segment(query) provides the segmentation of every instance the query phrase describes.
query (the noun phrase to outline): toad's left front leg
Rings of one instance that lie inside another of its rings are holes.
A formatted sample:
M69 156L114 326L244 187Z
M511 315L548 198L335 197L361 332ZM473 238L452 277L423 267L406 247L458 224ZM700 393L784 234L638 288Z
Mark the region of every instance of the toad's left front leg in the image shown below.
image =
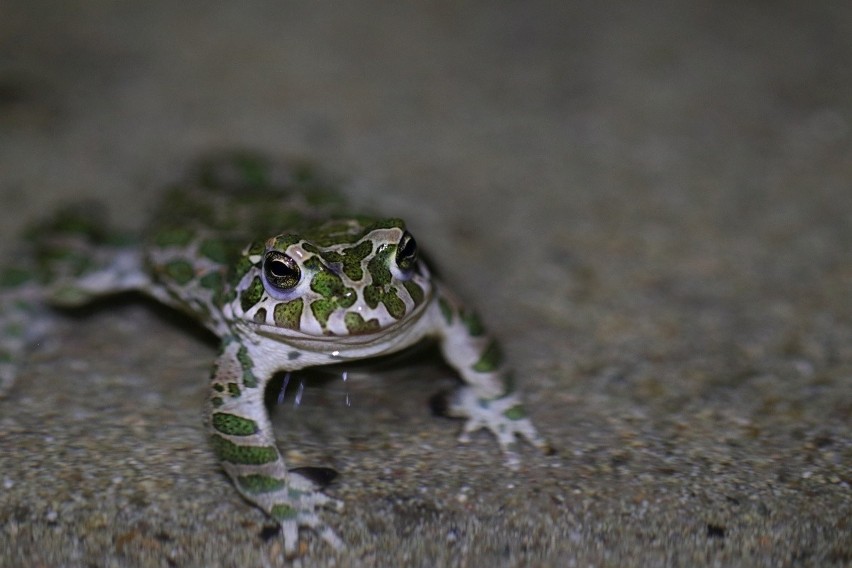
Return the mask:
M451 416L466 417L467 421L460 437L460 442L468 442L470 433L485 427L494 433L504 453L508 465L513 468L519 466L519 459L513 449L517 435L521 436L543 451L549 451L550 447L538 432L526 414L519 397L515 391L511 373L503 364L500 347L496 340L488 335L474 312L465 309L450 295L442 290L432 311L438 330L441 350L446 361L458 371L465 384L452 394L448 402L446 413Z

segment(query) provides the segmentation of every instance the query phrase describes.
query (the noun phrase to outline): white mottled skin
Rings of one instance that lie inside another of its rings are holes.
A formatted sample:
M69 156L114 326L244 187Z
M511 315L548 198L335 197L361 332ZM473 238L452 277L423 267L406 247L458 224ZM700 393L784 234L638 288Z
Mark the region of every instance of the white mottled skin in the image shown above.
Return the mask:
M27 346L49 331L51 317L44 305L75 306L102 295L134 289L194 316L223 340L211 378L207 420L213 447L241 495L279 522L287 554L296 553L300 526L311 528L334 548L344 544L319 516L320 508L341 509L343 504L324 495L307 479L288 470L276 443L264 402L264 387L275 373L387 354L406 348L429 336L438 340L443 356L465 382L449 401L448 414L468 419L459 440L467 442L470 433L483 427L493 432L506 456L507 465L514 468L521 462L511 448L519 435L542 449L546 448L512 391L496 345L472 314L417 260L416 245L400 221L361 218L324 224L324 216L340 219L340 210L309 203L313 184L325 188L301 171L267 169L261 161L238 155L209 163L200 178L204 183L186 185L170 193L148 240L134 245L108 243L88 217L70 217L75 223L58 219L35 238L28 259L31 278L4 286L0 300L0 395L11 388L17 367ZM268 225L265 236L235 228L239 219L255 230ZM237 250L231 244L245 238Z

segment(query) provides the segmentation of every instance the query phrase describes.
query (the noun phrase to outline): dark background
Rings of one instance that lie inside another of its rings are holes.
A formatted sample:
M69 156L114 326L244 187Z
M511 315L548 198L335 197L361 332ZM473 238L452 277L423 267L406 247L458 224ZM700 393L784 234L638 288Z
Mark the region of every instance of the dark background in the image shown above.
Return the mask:
M459 423L429 416L427 400L446 381L442 370L426 365L404 366L312 392L303 407L276 412L281 444L293 465L329 465L342 473L329 492L347 503L346 513L324 515L350 545L337 565L558 566L837 566L852 563L850 490L852 379L852 4L836 2L279 2L130 2L6 0L0 6L0 236L5 250L23 223L72 198L93 197L105 202L119 226L140 227L159 190L204 151L241 146L313 160L343 180L355 209L403 216L457 290L477 306L512 358L534 419L560 452L549 458L524 447L525 467L515 475L503 469L495 442L483 433L467 448L455 443ZM263 538L268 521L238 498L207 448L200 415L213 347L145 306L117 305L71 321L56 342L37 351L8 399L0 402L0 565L254 566L279 559L281 543ZM304 565L326 565L333 553L305 532L311 553Z

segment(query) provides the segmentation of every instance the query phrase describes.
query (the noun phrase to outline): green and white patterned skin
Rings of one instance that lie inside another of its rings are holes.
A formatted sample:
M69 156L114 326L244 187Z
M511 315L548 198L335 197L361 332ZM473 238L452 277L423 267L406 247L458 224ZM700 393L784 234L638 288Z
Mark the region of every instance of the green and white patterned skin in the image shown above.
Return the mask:
M520 463L512 448L518 435L543 449L547 446L525 414L502 361L498 344L487 334L475 314L465 308L431 273L419 256L415 241L401 220L346 216L339 197L306 166L274 166L251 155L235 154L205 161L191 181L171 188L154 214L151 228L141 239L111 236L90 208L68 209L29 234L21 263L3 272L0 309L0 395L9 390L26 348L46 334L56 313L48 307L74 307L98 297L125 291L139 291L193 316L221 339L221 352L212 370L206 419L212 448L241 495L280 524L286 552L296 551L299 527L310 527L335 548L343 544L317 513L320 508L342 508L342 504L319 491L309 479L288 470L276 443L264 403L264 388L274 373L373 357L398 351L430 336L437 339L445 360L457 371L464 383L449 401L448 414L467 418L460 440L482 427L494 433L511 467Z

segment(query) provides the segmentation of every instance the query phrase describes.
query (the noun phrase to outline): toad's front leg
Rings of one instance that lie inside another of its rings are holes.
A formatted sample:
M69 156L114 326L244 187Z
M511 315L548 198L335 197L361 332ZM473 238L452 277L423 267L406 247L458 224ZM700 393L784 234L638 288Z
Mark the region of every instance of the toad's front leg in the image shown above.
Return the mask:
M286 553L291 556L297 549L299 527L311 527L334 548L342 548L342 543L332 529L326 526L317 513L318 508L331 506L341 510L342 504L318 491L311 481L293 472L289 472L277 447L264 401L264 389L269 377L255 375L256 368L246 348L237 339L229 338L225 342L212 376L210 403L208 407L208 427L212 445L222 465L243 497L260 508L280 525Z
M494 433L506 457L507 465L515 469L519 464L519 459L513 449L517 436L521 436L543 451L550 451L550 447L527 417L519 397L515 391L510 371L504 366L500 347L496 340L487 334L479 319L473 311L467 310L447 291L441 290L433 311L433 316L438 332L441 350L447 362L456 369L466 384L455 391L448 401L446 413L451 416L466 417L467 421L459 440L466 443L471 433L484 427Z

